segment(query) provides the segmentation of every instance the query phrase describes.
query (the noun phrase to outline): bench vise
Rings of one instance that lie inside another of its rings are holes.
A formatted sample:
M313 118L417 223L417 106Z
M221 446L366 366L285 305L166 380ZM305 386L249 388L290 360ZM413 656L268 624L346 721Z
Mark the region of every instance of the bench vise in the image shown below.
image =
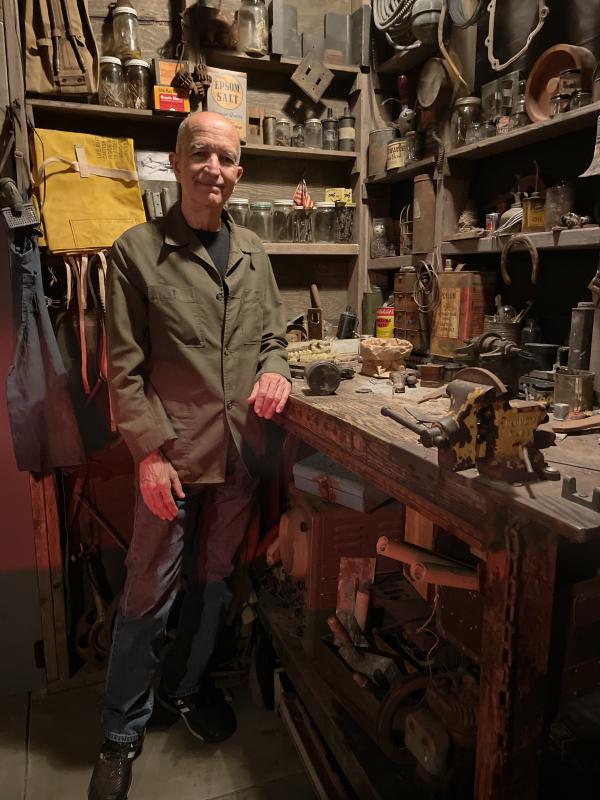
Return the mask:
M418 434L421 442L426 447L438 447L438 466L455 471L476 467L481 474L501 480L516 481L560 478L559 472L548 467L534 440L535 431L541 423L547 421L546 410L541 403L512 399L509 389L492 373L482 368L466 368L457 373L456 378L448 384L446 391L451 401L450 413L432 423L430 427L412 421L388 407L382 407L381 413Z

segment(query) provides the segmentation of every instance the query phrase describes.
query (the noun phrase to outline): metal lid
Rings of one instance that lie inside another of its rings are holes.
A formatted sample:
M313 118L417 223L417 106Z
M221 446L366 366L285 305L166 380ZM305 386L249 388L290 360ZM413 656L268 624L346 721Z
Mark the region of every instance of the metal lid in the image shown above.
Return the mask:
M124 67L133 66L141 66L150 69L150 65L145 61L141 59L129 59L124 62Z
M392 127L383 127L385 128L375 129L371 130L369 134L370 136L374 134L385 132L390 132L394 134L395 136L396 132L396 128Z
M317 123L320 125L322 124L320 119L316 118L310 118L306 120L306 124L313 123Z
M272 204L271 202L259 201L252 201L250 204L251 207L257 209L268 209L272 208Z
M278 199L280 200L275 200L273 201L273 205L294 206L295 204L293 200L283 199Z
M458 99L455 103L455 107L467 105L477 105L481 106L481 98L472 96Z
M276 121L277 124L281 123L292 124L290 120L286 118L277 118Z
M276 115L274 114L265 114L263 118L264 119L276 119Z
M318 208L335 208L335 202L321 201L320 202L316 202L315 206Z
M121 6L122 7L117 6L117 7L113 9L113 16L122 13L128 13L133 15L137 17L137 12L135 8L131 7Z
M248 205L250 201L246 198L236 197L231 197L228 201L228 205L236 204L240 205L243 204Z
M100 64L105 63L109 63L116 64L121 66L122 64L121 59L118 58L113 56L102 56L99 60Z

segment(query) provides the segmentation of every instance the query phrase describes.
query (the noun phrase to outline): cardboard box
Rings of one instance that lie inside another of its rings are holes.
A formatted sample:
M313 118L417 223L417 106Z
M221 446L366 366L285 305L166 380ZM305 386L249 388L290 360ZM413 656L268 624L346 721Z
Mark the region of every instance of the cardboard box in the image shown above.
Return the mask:
M352 203L352 190L348 188L325 188L325 202L334 202L338 201L346 203Z
M154 109L160 111L180 113L190 113L190 103L188 98L182 95L173 87L161 85L156 85L154 88Z
M207 95L207 103L206 110L222 114L231 120L238 132L242 142L246 142L247 136L247 74L214 67L208 67L208 72L212 79Z
M165 59L153 58L154 83L163 86L170 86L180 64L184 70L189 70L189 65L187 61L180 62L175 59Z

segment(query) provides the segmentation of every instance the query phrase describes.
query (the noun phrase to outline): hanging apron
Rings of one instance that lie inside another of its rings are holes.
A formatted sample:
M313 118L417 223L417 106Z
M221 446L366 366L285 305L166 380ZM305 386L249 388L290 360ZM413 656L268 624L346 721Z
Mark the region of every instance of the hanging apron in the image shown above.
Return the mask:
M7 378L7 401L15 454L18 468L25 471L43 472L55 467L74 466L85 462L86 458L67 386L67 376L51 324L43 288L39 250L35 234L16 235L10 247L11 253L13 284L16 293L15 322L18 327L14 361Z

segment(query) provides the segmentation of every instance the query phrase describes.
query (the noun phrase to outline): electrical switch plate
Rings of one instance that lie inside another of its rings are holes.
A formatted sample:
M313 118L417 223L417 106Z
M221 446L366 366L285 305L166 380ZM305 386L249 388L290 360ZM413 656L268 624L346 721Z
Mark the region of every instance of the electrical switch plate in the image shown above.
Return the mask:
M334 76L332 72L324 66L320 60L310 53L305 56L300 64L291 76L291 80L314 102L318 102L332 81Z

